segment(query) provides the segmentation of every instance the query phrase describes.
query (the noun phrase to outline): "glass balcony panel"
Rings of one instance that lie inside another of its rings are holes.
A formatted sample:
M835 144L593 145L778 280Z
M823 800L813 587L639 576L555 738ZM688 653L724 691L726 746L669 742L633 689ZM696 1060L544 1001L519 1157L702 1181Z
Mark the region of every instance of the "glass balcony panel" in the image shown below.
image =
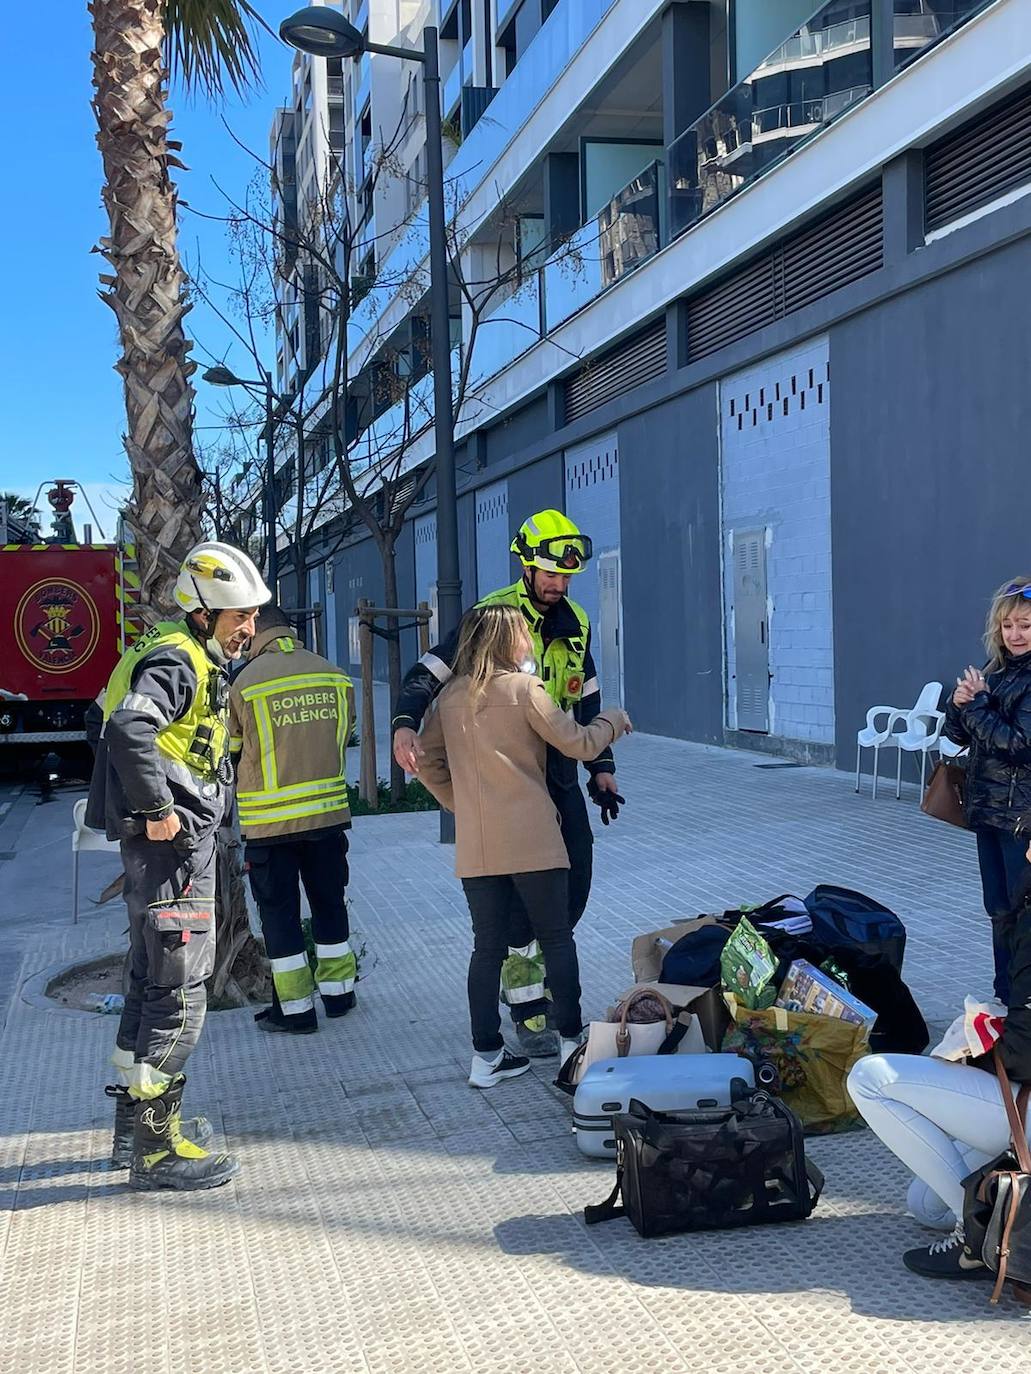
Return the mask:
M545 323L549 332L657 252L663 243L662 207L664 200L664 170L661 163L654 162L624 188L591 220L551 257L544 267Z
M481 321L473 347L471 373L476 385L501 371L540 339L540 286L538 273L534 273L525 279L520 287L489 316Z
M894 0L894 63L896 71L908 64L916 56L943 38L988 4L989 0L939 0Z

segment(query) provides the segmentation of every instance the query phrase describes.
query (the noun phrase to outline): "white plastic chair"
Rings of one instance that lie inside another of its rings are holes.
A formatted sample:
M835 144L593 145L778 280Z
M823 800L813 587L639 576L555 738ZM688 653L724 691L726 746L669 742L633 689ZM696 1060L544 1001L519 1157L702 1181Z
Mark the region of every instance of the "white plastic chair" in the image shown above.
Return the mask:
M88 799L82 798L75 802L73 809L73 830L71 839L73 859L73 923L77 923L79 904L79 853L85 850L92 850L110 852L119 852L119 842L108 840L105 833L91 828L85 825L84 818Z
M896 798L901 798L901 779L902 757L904 752L919 752L921 757L921 770L919 800L923 799L928 753L938 749L945 716L939 709L923 710L915 709L906 716L906 730L895 734L895 744L898 750Z
M936 748L940 760L953 759L967 752L967 746L956 743L943 734L940 734Z
M874 748L874 759L872 797L876 800L879 765L879 751L884 747L893 748L898 735L905 732L895 730L898 723L917 713L923 713L936 709L942 690L941 683L930 682L923 687L913 708L907 709L888 706L874 706L868 711L865 727L857 732L856 777L855 791L859 793L861 789L861 753L864 748ZM885 725L878 727L877 722L879 717L885 717Z

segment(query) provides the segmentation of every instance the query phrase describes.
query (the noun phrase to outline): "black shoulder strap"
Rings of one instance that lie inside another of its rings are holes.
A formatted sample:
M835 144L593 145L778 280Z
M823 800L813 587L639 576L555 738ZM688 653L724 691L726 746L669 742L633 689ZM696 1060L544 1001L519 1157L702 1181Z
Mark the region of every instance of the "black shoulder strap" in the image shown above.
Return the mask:
M584 1212L585 1224L591 1225L625 1216L625 1207L616 1205L622 1189L623 1169L620 1164L617 1168L615 1185L607 1199L601 1204L585 1207Z
M686 1035L690 1025L690 1013L686 1013L686 1019L678 1018L674 1023L673 1028L656 1051L656 1055L670 1055L675 1053Z
M806 1172L811 1191L810 1202L811 1207L815 1208L825 1186L825 1179L822 1170L810 1159L806 1156L805 1163Z

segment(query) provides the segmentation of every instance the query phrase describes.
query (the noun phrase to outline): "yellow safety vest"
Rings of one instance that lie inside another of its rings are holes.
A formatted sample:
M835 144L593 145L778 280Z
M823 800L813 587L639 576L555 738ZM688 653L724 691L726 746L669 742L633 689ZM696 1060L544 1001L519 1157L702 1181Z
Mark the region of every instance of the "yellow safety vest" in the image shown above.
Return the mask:
M521 611L532 639L537 671L553 701L563 710L570 710L583 696L589 624L589 619L583 608L567 598L567 603L576 617L580 633L572 638L555 638L545 648L541 632L544 617L528 596L524 581L520 580L513 585L491 593L476 603L481 606L496 604L513 605Z
M160 753L184 766L203 781L215 781L228 751L228 702L222 671L182 622L159 622L127 650L111 674L104 697L104 722L126 702L132 709L132 676L141 662L157 649L172 648L184 651L196 672L197 686L190 708L181 719L159 726L154 743Z

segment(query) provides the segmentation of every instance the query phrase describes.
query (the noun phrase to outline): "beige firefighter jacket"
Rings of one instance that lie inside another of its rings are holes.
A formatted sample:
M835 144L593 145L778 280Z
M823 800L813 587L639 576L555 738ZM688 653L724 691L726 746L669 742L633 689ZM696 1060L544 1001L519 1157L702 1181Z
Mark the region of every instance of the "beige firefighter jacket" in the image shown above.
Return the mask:
M234 678L230 692L230 752L237 761L237 793L241 830L248 841L277 838L350 823L346 775L346 749L354 718L354 690L350 679L339 667L305 648L284 626L257 634L250 648L247 665Z

